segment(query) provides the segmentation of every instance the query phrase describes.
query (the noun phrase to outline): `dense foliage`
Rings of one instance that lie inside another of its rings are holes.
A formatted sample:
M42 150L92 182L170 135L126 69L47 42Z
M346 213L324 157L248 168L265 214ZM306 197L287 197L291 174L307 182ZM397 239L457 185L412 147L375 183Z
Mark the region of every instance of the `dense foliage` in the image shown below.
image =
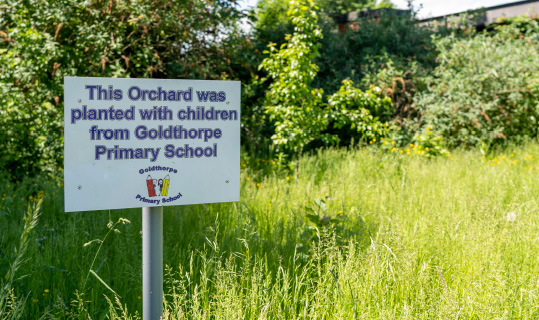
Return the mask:
M17 178L46 170L51 171L62 164L63 76L187 78L216 79L239 78L250 75L244 66L249 58L244 55L249 43L240 36L237 23L241 15L234 0L222 0L209 2L194 0L175 1L161 0L152 2L120 0L116 1L32 0L28 1L6 0L0 8L0 123L7 124L0 127L0 140L4 145L4 150L0 158L0 169L10 172Z
M265 69L274 81L270 84L266 104L270 120L275 121L275 133L272 138L277 145L281 145L299 155L308 143L316 139L328 139L320 133L327 127L328 120L322 107L322 91L312 88L311 84L319 68L314 63L314 59L318 54L318 41L321 37L321 31L317 25L317 18L312 1L293 0L291 9L289 13L295 26L294 34L286 37L287 43L283 44L280 49L276 49L274 44L270 44L269 51L270 56L262 62L261 67Z
M468 38L461 39L451 36L436 39L436 44L439 51L439 65L433 72L425 91L417 96L416 103L423 113L422 122L427 126L433 127L449 146L469 145L473 146L482 145L488 146L509 141L519 142L536 137L539 115L539 32L537 20L520 18L512 24L499 27L493 33L481 33Z
M497 28L478 33L470 32L463 16L437 28L417 25L414 11L382 11L379 19L362 18L347 24L346 32L337 31L335 15L345 11L391 6L387 3L314 0L307 5L281 0L261 0L250 16L253 29L248 36L238 25L243 16L234 0L207 1L195 0L171 1L144 1L6 0L0 8L0 120L0 137L5 149L0 156L0 169L16 180L44 172L53 173L62 165L63 76L145 77L174 78L235 79L242 80L242 142L249 152L266 153L275 141L280 146L277 151L298 153L332 143L344 145L357 140L367 141L385 135L400 144L419 143L444 154L447 148L464 145L494 146L509 141L521 141L536 137L538 89L537 80L537 20L522 18L506 20Z

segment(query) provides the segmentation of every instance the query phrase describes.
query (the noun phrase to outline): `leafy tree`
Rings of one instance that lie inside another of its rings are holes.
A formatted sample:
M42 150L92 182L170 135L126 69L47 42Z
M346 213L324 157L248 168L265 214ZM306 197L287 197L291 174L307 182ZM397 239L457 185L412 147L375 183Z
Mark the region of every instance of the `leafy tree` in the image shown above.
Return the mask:
M539 102L539 82L537 76L539 72L539 30L537 21L527 18L519 18L512 24L499 27L493 34L483 33L468 38L458 39L453 36L437 39L436 43L439 51L440 65L433 71L433 76L428 82L427 90L418 96L415 101L423 115L421 121L424 127L432 128L435 133L443 138L449 146L467 145L472 146L490 146L508 141L520 142L538 136Z
M270 118L275 124L275 133L272 137L274 143L294 152L297 160L307 144L316 139L328 140L327 136L321 134L328 124L328 119L325 115L322 106L322 91L311 87L312 82L316 75L318 68L313 61L318 54L318 41L323 35L318 27L316 9L312 0L291 0L291 8L287 13L291 18L295 26L295 33L286 37L287 42L277 49L273 43L269 45L269 52L270 56L263 61L260 67L267 71L269 75L273 80L269 88L266 101L267 109ZM296 164L296 176L298 167Z
M251 46L242 36L236 25L242 16L234 0L203 1L199 0L157 0L153 1L129 0L106 1L102 0L4 0L0 7L0 123L7 124L0 127L0 136L4 149L0 157L0 170L13 173L14 178L54 170L62 163L63 76L135 77L223 79L245 77L244 65L250 63L245 54Z
M291 0L292 9L288 12L295 26L295 34L286 37L288 42L277 49L273 43L269 45L269 57L264 60L260 67L267 71L273 82L270 84L266 99L266 112L275 125L275 132L271 139L280 147L279 152L292 151L296 159L295 173L297 179L299 156L311 142L316 140L325 145L339 141L339 129L350 130L369 138L383 135L387 127L378 120L378 115L383 116L391 112L391 100L373 89L364 92L353 87L353 82L349 80L344 81L339 91L329 97L329 104L324 103L323 90L313 88L311 84L315 78L318 68L314 61L318 54L318 42L322 35L317 23L316 7L311 0ZM328 129L330 124L334 130Z

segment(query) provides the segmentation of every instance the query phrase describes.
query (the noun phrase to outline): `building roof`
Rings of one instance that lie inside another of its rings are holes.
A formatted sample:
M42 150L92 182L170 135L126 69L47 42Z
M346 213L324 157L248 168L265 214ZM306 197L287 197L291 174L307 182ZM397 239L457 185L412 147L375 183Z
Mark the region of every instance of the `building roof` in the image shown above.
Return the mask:
M484 12L483 15L478 24L485 25L496 23L499 18L511 18L526 14L531 15L539 15L539 0L525 0L523 1L519 1L488 7L477 9ZM418 20L423 24L427 24L434 21L443 21L450 17L468 13L473 10L470 10L461 12Z

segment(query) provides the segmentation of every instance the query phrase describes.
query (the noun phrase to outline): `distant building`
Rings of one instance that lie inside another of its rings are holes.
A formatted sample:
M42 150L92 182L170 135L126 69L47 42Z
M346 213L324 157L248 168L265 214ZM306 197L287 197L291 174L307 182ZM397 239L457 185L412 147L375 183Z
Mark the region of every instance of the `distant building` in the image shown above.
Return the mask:
M475 11L479 16L474 17L473 25L474 25L478 28L483 28L487 26L498 22L499 18L511 18L523 15L527 15L531 17L539 17L539 0L526 0L524 1L513 2L505 4L482 8L477 10L473 10L435 17L419 20L419 23L423 25L428 25L442 22L446 22L449 18L467 14Z
M422 25L432 25L442 23L446 23L453 18L460 16L468 16L471 24L480 29L484 28L489 25L496 23L501 18L511 18L523 15L527 15L531 17L539 17L539 0L525 0L510 3L461 12L418 20L418 23ZM348 30L357 30L359 27L359 21L364 20L379 20L382 15L411 15L410 10L403 10L384 8L379 9L360 11L355 11L340 15L335 16L339 32L344 33Z
M410 10L404 10L385 8L379 8L381 9L376 9L360 11L354 11L339 15L335 16L335 19L338 25L338 29L340 33L345 33L348 29L352 30L356 30L359 26L358 22L363 19L370 20L379 20L381 15L409 15L411 14Z

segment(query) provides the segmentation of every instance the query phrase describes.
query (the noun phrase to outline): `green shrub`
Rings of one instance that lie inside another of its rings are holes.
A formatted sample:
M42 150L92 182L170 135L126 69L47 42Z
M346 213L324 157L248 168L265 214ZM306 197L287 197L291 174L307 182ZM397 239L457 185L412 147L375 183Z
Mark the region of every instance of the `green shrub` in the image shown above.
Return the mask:
M439 53L439 66L435 69L425 92L417 96L416 102L423 115L419 123L431 126L446 142L450 146L467 145L471 146L499 144L508 140L520 142L537 136L537 121L539 114L539 43L533 40L537 37L535 33L522 33L513 25L501 27L493 34L482 33L466 39L458 39L454 36L438 38L436 42Z
M353 87L354 83L350 80L344 80L340 89L328 98L328 109L334 131L329 131L338 136L340 142L345 145L349 145L352 139L358 139L370 140L374 138L384 136L387 131L387 120L389 120L393 107L392 101L375 88L364 91Z
M63 76L133 77L227 79L248 76L241 72L249 61L245 54L250 45L242 37L236 23L242 17L234 0L210 2L193 0L181 1L160 1L146 2L122 0L113 1L47 0L9 0L0 5L0 123L4 124L0 129L0 136L4 149L0 158L0 170L9 173L16 179L46 171L50 172L62 165Z
M350 23L347 32L343 34L335 32L335 22L331 21L322 27L324 38L321 43L320 55L317 59L317 64L320 68L319 77L315 80L314 85L323 89L327 92L334 92L338 90L343 79L350 79L356 83L361 83L366 75L377 73L379 69L384 69L383 65L389 57L405 72L410 69L409 64L413 61L423 68L433 68L435 64L436 51L431 39L434 30L418 25L414 19L414 14L395 14L389 11L382 14L378 20L370 19L360 19L354 24ZM366 88L371 85L367 83Z
M271 137L275 144L283 148L280 152L287 151L293 151L297 160L307 144L316 139L330 139L321 133L327 126L328 120L322 107L322 91L312 88L311 84L316 75L318 69L313 60L318 54L318 41L322 35L317 23L314 3L310 0L305 1L299 0L291 2L292 7L288 14L291 18L295 26L295 33L286 37L287 42L278 49L275 48L275 44L269 44L270 56L263 61L260 67L267 71L273 81L270 85L266 100L267 115L275 124L275 134Z

